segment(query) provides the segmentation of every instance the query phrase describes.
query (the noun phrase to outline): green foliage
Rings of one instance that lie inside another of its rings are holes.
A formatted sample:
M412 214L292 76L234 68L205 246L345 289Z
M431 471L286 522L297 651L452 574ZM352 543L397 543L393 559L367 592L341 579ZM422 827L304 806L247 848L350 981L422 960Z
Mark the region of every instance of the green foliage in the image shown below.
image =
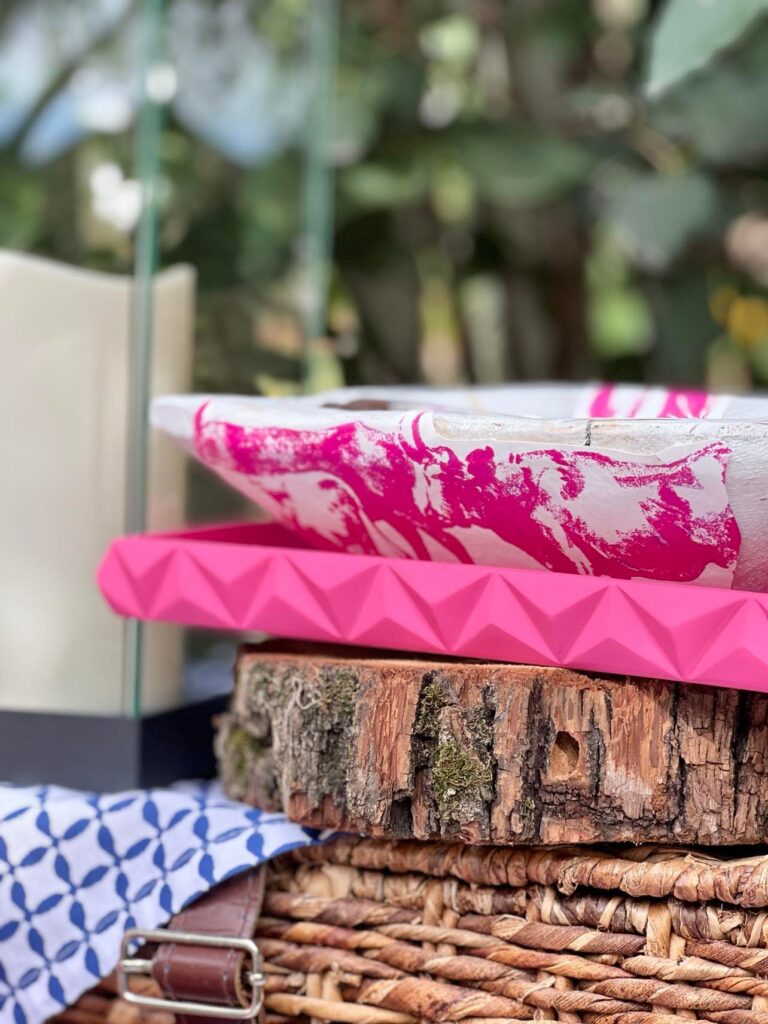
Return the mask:
M589 308L589 326L594 349L600 358L607 361L646 355L651 347L653 339L653 319L648 303L642 292L630 279L629 265L615 237L603 232L596 235L588 268L588 277L591 293Z
M646 90L651 97L658 96L692 73L706 67L722 50L736 42L750 27L758 17L768 11L768 0L667 0L652 34Z
M41 181L9 162L5 163L0 161L0 225L2 225L2 246L14 249L26 249L34 245L45 205L45 197Z
M340 192L358 212L382 208L388 209L417 203L425 198L429 185L429 173L425 160L419 160L417 153L408 157L395 160L364 163L345 169L339 175Z
M713 183L700 172L681 175L644 174L635 176L609 200L606 212L607 218L629 257L639 267L654 272L664 271L682 253L693 239L713 233L718 227L722 227L719 195Z
M319 211L319 175L307 182L307 136L316 118L267 158L239 163L190 128L175 105L168 112L162 152L160 262L190 261L198 270L196 385L206 390L260 390L293 394L309 381L379 382L597 376L729 387L768 380L768 349L761 333L768 279L768 0L570 0L362 3L340 0L338 59L333 69L334 127L313 152L326 155L336 177L332 202ZM84 138L44 166L29 168L19 138L0 143L0 244L111 271L130 268L131 234L105 222L94 202L91 173L100 164L116 164L127 178L133 161L131 132ZM282 70L317 71L319 57L307 51L312 0L254 0L249 25ZM322 222L333 206L333 254L315 253L314 275L307 272L306 224ZM316 293L328 279L332 283L326 337L307 339L308 309L323 310ZM243 106L238 116L271 127L277 112ZM100 39L99 61L121 52L119 38ZM77 62L51 85L52 96L79 70ZM731 230L740 218L758 226L752 233ZM221 9L215 0L208 2L213 26ZM716 296L725 290L732 297L727 310ZM219 85L229 82L222 59Z
M598 290L590 307L590 325L595 352L604 360L620 359L627 356L644 355L649 349L652 336L652 321L647 304L639 290L625 286L617 286Z
M658 130L682 143L702 161L720 166L760 167L768 151L768 118L764 115L768 101L768 20L760 23L741 46L698 75L674 89L653 108L650 115L653 124Z
M478 193L490 202L511 208L536 206L559 198L584 182L592 163L590 152L575 142L522 125L507 125L502 128L490 127L461 130L449 136L457 157L465 167Z

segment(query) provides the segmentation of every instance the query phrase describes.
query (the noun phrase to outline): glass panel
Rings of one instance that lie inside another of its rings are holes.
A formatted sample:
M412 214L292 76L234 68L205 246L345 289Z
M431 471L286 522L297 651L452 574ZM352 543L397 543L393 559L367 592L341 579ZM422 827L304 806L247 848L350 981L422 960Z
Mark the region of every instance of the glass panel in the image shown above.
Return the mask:
M139 635L108 611L95 586L96 568L111 538L143 524L146 506L145 388L186 389L190 376L195 275L188 268L169 269L155 278L154 177L160 103L141 105L144 84L163 85L153 72L162 13L160 2L138 4L123 0L81 0L65 5L48 0L3 4L0 21L0 372L6 384L0 417L0 470L3 475L0 551L4 569L0 592L0 648L3 652L0 700L1 709L100 714L132 713L138 706L138 674L131 656ZM179 524L184 515L184 458L155 453L162 487L150 487L149 519L154 526ZM161 672L143 704L148 709L167 707L179 700L181 637L162 630L148 645ZM152 333L162 338L162 346L150 347Z
M0 708L116 714L150 713L222 688L230 677L220 669L232 638L189 637L176 627L126 625L108 612L93 582L97 565L112 536L131 531L168 529L184 522L252 516L251 508L188 463L170 440L146 430L150 395L188 390L287 393L340 383L337 361L325 338L333 186L328 162L337 28L336 0L72 0L30 0L2 5L0 24L0 371L11 384L0 414L0 464L7 496L2 505L0 640L4 661L0 687ZM181 663L184 642L190 657L186 674Z
M4 569L0 589L0 648L3 653L0 699L2 709L116 714L124 710L124 625L109 614L94 585L95 568L111 536L125 528L129 382L130 310L134 289L132 232L140 203L139 186L133 175L133 127L139 71L135 59L136 14L129 2L78 2L70 4L34 0L3 5L0 15L0 371L5 384L0 425L0 471L3 477L0 554Z
M336 358L324 336L330 271L333 181L328 152L331 140L337 21L335 0L231 0L225 5L208 0L178 0L167 7L167 53L176 73L176 94L169 106L162 142L159 224L160 263L164 266L188 262L195 268L197 283L194 388L200 392L287 394L341 383ZM230 687L234 638L192 631L187 637L184 685L187 700L210 696ZM255 508L196 465L189 465L188 519L194 523L254 518Z

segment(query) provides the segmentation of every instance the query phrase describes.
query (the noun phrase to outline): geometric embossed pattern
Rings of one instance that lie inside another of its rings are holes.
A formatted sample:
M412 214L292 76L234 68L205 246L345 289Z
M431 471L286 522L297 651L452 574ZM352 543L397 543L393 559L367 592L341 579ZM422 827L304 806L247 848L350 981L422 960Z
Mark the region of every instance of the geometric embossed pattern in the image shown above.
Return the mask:
M128 617L219 629L258 630L282 637L571 668L768 691L768 595L671 583L629 581L463 564L412 561L312 550L296 546L295 537L272 525L245 524L172 534L124 537L113 542L99 570L99 586L114 611Z

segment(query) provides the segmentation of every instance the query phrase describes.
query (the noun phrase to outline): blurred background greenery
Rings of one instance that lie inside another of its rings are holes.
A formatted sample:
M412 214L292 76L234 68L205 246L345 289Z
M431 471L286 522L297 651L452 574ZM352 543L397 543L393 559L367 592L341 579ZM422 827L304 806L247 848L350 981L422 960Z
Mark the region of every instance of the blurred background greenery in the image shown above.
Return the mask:
M195 387L281 394L342 383L431 382L442 384L550 378L658 381L740 391L768 381L768 0L367 0L149 0L5 0L0 10L0 245L107 270L130 270L142 194L135 148L142 48L148 24L165 56L149 68L155 99L164 109L156 187L159 263L194 263L199 285Z
M348 383L429 382L442 385L512 380L605 378L743 391L768 381L768 0L0 0L0 246L121 274L188 261L198 272L194 388L282 395ZM189 634L186 690L197 695L228 679L231 639ZM254 509L191 463L190 519L251 517Z

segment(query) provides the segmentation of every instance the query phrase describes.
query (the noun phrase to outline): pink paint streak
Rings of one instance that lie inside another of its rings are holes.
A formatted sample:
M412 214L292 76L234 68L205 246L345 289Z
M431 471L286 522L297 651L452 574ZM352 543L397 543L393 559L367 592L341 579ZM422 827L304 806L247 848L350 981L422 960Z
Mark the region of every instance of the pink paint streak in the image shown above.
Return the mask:
M741 537L725 492L724 475L731 449L714 442L669 463L623 460L597 451L482 445L461 456L439 437L426 441L432 419L422 414L405 414L398 429L383 429L356 421L314 430L243 426L207 418L205 405L196 413L195 442L199 457L267 508L277 520L314 546L370 554L396 554L424 559L437 557L428 537L443 547L445 557L465 562L484 561L479 538L491 536L494 562L508 566L536 564L560 572L681 581L696 581L711 566L733 573Z
M589 403L587 415L598 418L704 418L712 414L712 397L705 392L657 388L618 388L613 384L599 386Z

